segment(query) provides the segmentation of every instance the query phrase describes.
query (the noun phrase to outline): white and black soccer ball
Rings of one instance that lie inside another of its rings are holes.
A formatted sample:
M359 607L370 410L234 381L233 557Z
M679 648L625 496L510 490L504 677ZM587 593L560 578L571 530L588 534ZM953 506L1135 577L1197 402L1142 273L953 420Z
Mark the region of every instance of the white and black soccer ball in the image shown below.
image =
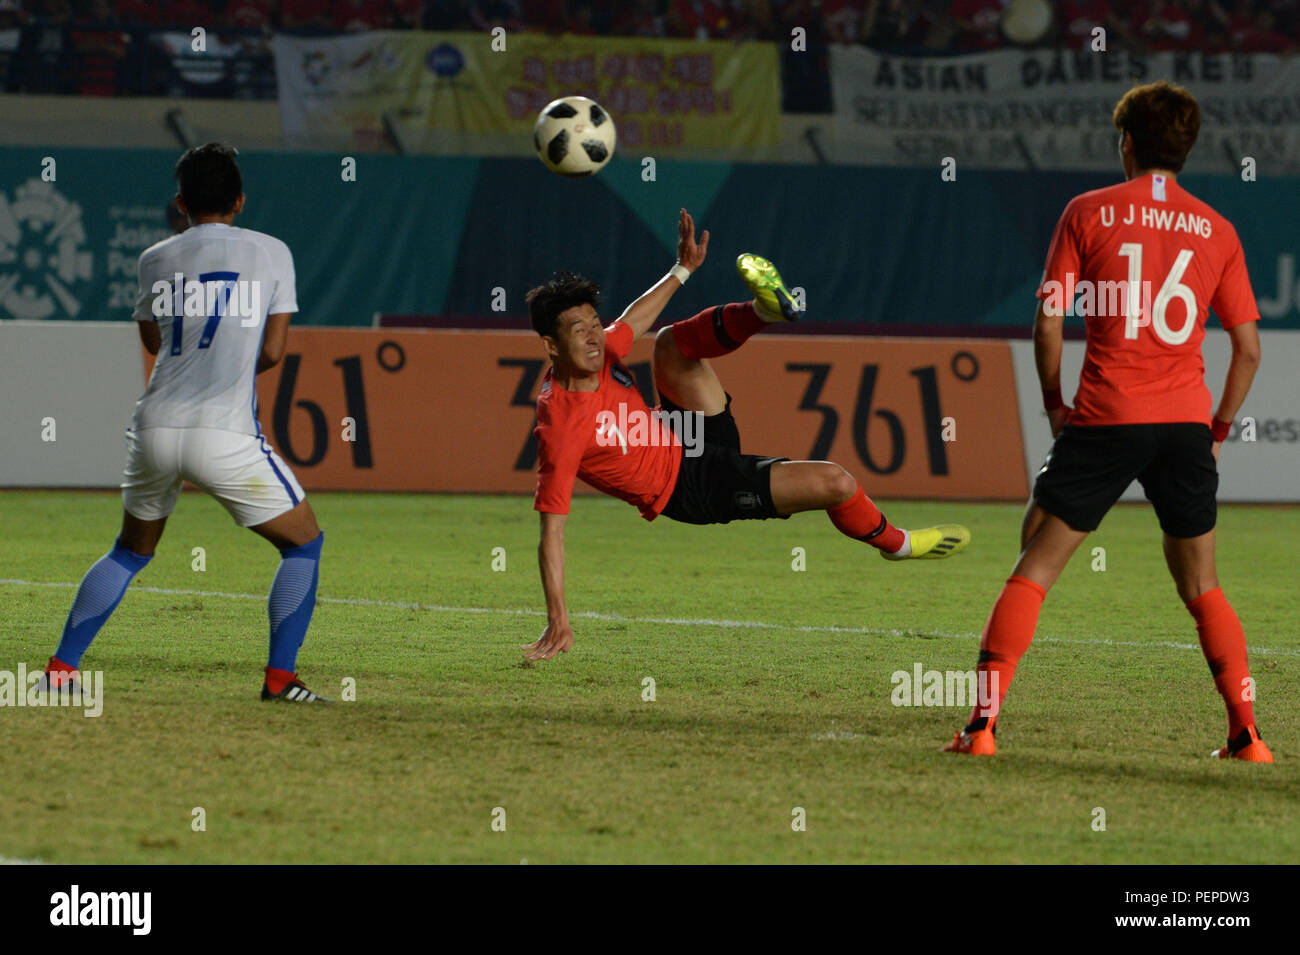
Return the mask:
M602 169L613 155L616 142L615 124L609 113L592 99L581 96L568 96L550 102L539 114L534 130L534 145L539 157L551 171L569 177L589 176Z

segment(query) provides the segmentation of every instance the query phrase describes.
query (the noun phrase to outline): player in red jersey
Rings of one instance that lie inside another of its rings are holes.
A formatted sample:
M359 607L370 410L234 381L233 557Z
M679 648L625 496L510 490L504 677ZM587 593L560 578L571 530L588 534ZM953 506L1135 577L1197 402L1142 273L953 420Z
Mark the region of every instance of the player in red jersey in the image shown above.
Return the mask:
M1215 567L1217 458L1232 421L1250 389L1260 358L1257 309L1238 236L1230 223L1175 182L1200 128L1200 106L1187 90L1163 81L1130 89L1113 110L1127 182L1073 198L1060 219L1049 250L1034 331L1036 365L1055 442L1037 478L1022 528L1020 556L984 628L977 668L996 676L997 706L976 707L967 726L947 747L946 751L993 755L996 721L1019 660L1031 642L1044 598L1073 553L1134 479L1141 483L1162 527L1164 554L1178 593L1194 619L1202 648L1228 713L1228 744L1212 754L1258 762L1273 761L1254 724L1253 692L1242 625L1220 588ZM1076 290L1086 322L1086 356L1073 409L1063 404L1060 388L1063 313L1073 306ZM1210 305L1232 341L1232 358L1222 397L1212 419L1201 351Z
M549 623L540 640L524 648L531 659L546 659L571 648L574 639L564 597L564 530L575 478L636 506L648 521L660 515L693 524L727 523L732 520L783 518L800 511L825 510L837 530L876 547L887 559L942 558L962 550L969 541L969 531L955 524L909 532L891 525L864 493L853 476L838 464L742 454L730 398L707 359L730 353L771 322L796 320L798 308L772 264L753 254L740 255L736 266L755 298L749 302L720 305L661 329L654 340L653 373L660 404L651 413L623 362L634 341L650 329L674 293L706 257L709 233L703 232L697 244L692 217L683 209L679 216L678 259L672 270L605 328L597 314L599 287L583 277L567 272L528 293L531 321L552 360L537 400L538 481L534 504L541 521L539 561Z

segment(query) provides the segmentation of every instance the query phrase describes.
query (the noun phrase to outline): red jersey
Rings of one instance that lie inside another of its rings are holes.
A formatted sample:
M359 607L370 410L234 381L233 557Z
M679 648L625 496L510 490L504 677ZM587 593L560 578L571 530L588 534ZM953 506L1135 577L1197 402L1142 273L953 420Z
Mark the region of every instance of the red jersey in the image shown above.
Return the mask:
M1075 309L1086 317L1087 350L1073 410L1068 419L1070 424L1097 425L1211 421L1211 394L1205 383L1201 347L1210 305L1225 329L1260 319L1239 239L1230 222L1163 175L1148 174L1132 181L1079 195L1068 204L1055 230L1037 297L1071 308L1075 292L1083 293Z
M635 505L647 520L654 520L667 504L676 484L683 451L677 435L646 406L632 375L620 361L629 353L635 337L631 327L617 320L606 328L605 359L596 391L570 391L557 385L548 369L537 400L538 479L534 508L541 512L568 514L575 477L580 477L593 488Z

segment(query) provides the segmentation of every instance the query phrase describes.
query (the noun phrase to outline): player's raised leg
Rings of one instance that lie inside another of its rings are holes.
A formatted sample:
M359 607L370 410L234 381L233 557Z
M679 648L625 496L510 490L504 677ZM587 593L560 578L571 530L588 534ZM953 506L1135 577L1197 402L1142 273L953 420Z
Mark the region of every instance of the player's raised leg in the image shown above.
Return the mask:
M969 530L959 525L945 525L912 532L893 526L862 489L855 478L840 465L825 461L780 461L771 464L771 496L778 513L784 516L808 510L825 510L832 523L842 534L876 547L885 558L893 560L916 558L934 559L950 556L963 550L970 540Z
M81 582L67 619L59 645L46 666L43 686L58 687L76 680L82 656L120 602L131 581L151 560L166 524L166 517L156 520L142 520L124 510L121 531L112 548L87 571Z
M1271 752L1259 735L1253 709L1253 683L1249 669L1244 631L1239 619L1220 587L1215 566L1215 532L1211 531L1196 537L1180 538L1165 534L1163 540L1164 554L1179 595L1194 619L1201 647L1227 711L1228 744L1210 753L1215 757L1267 763L1274 762Z
M710 415L721 413L725 409L726 395L716 374L706 360L728 354L740 347L753 335L771 323L798 320L798 310L792 295L785 287L775 267L765 259L747 252L737 259L737 269L753 296L752 301L718 305L660 330L655 338L654 373L657 390L678 406Z
M944 747L944 751L976 755L994 755L996 720L1021 658L1032 642L1040 611L1046 595L1087 533L1073 528L1035 503L1030 503L1022 525L1022 552L993 607L982 632L977 668L979 685L987 688L988 698L976 701L967 726Z
M706 416L718 415L725 410L727 400L725 391L714 369L689 339L685 349L691 353L689 357L678 342L678 329L710 313L705 312L684 321L662 328L656 333L652 364L656 390L661 401L665 398L682 408L700 412ZM689 331L681 333L684 339L693 334Z

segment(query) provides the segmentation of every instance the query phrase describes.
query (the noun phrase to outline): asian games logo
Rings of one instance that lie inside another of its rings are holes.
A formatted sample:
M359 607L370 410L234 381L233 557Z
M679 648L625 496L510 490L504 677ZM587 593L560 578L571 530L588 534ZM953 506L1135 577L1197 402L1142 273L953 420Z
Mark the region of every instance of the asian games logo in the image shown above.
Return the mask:
M93 255L86 247L87 240L80 205L62 196L50 182L34 178L15 188L12 201L0 190L0 317L35 320L57 317L76 318L83 307L74 291L80 285L90 280L93 272Z
M314 87L319 86L329 73L331 68L327 53L320 50L303 53L302 72L308 82Z

